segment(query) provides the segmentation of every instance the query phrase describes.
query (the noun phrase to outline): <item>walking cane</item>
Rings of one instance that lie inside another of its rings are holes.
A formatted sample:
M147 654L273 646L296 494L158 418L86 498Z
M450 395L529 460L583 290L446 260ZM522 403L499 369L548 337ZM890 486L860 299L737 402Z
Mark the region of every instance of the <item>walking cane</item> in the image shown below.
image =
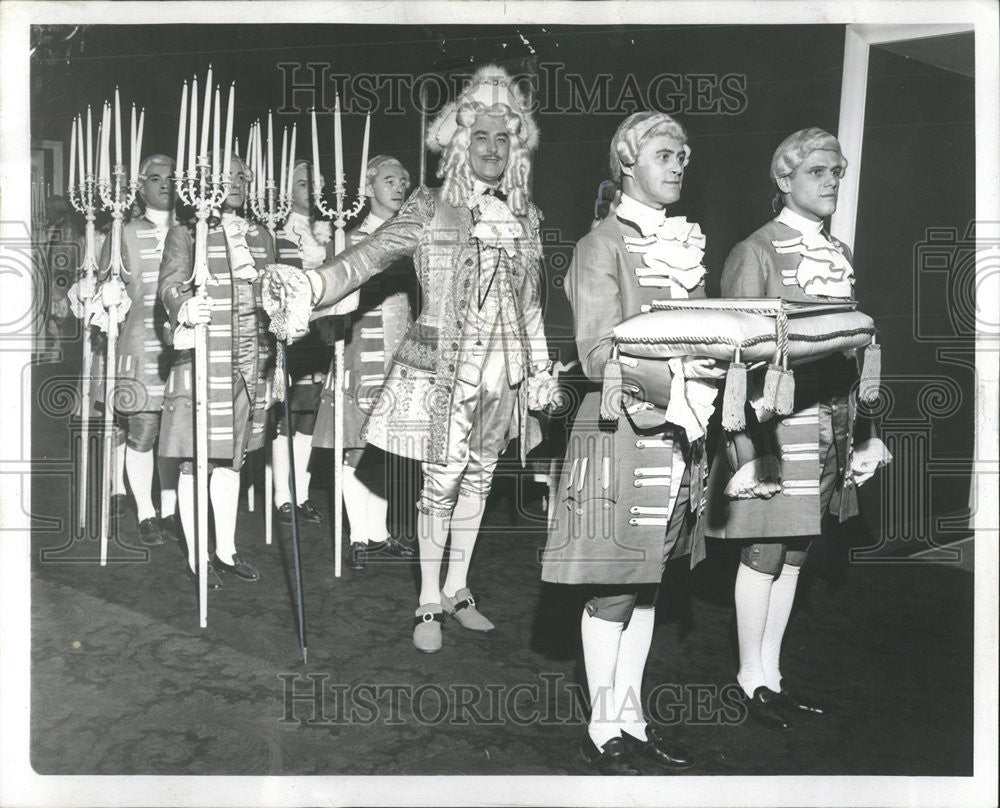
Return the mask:
M322 196L322 185L320 181L318 136L315 109L312 113L313 159L314 172L313 183L313 199L315 205L325 218L334 220L334 255L342 253L346 246L345 226L348 221L358 215L365 203L366 176L370 135L370 112L366 119L358 193L354 204L346 209L346 180L343 168L343 150L339 94L335 97L334 120L335 172L334 191L336 204L334 208L328 206ZM342 565L343 527L344 379L344 334L346 330L346 316L358 308L361 293L355 291L336 304L332 313L341 321L336 324L334 351L334 488L334 537L335 577L340 577Z
M255 217L266 227L272 240L273 254L278 255L276 231L279 222L287 218L291 210L291 189L298 127L293 126L289 149L287 128L283 133L280 178L276 185L273 167L273 124L270 110L268 114L267 165L263 167L266 174L261 171L261 139L259 126L251 130L251 144L248 148L255 168L251 169L252 179L250 205ZM288 368L286 341L279 336L277 342L279 357L276 373L280 373L283 390L283 413L289 458L288 483L291 496L291 518L293 557L296 580L296 599L299 643L304 665L307 664L307 646L301 565L294 450L290 404L291 383ZM265 525L268 526L272 507L269 497L273 472L269 460L265 469ZM262 175L266 182L259 182Z

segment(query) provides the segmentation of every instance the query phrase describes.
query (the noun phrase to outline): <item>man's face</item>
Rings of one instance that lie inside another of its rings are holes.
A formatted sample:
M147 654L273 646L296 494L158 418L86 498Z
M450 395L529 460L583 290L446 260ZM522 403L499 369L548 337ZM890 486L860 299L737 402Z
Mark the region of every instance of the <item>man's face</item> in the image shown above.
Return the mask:
M246 200L247 186L247 170L243 161L234 155L231 162L230 175L230 188L228 196L224 202L224 206L232 210L237 210L242 207Z
M832 214L836 209L840 183L844 170L843 161L837 152L826 150L815 150L810 152L791 176L778 179L778 186L783 195L783 203L793 211L809 219L818 221Z
M174 197L174 191L171 164L162 162L153 162L146 166L144 179L140 178L138 191L148 207L157 210L169 210L173 207Z
M655 208L662 208L677 201L680 197L683 177L688 152L683 143L669 135L661 134L648 138L641 146L635 163L631 168L623 167L623 191L636 200Z
M476 119L472 127L469 151L469 160L471 171L475 177L487 183L494 183L502 177L507 165L510 151L510 136L505 127L503 117L480 114Z
M399 211L405 199L409 184L408 175L404 168L396 163L385 163L379 167L375 176L369 184L367 189L373 213L380 218L387 219Z
M311 189L309 171L304 168L299 168L294 171L292 186L291 197L292 207L293 211L305 215L309 215L311 208Z

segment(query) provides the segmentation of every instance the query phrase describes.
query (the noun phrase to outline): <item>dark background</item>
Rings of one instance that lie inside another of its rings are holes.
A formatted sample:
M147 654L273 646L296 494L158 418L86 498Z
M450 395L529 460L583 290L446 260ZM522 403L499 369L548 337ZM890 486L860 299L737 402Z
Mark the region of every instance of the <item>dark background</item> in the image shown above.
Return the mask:
M575 358L570 317L560 283L574 242L588 230L598 183L608 177L608 141L621 119L644 104L627 90L632 84L644 91L658 73L682 74L688 93L659 100L689 131L693 154L677 212L699 222L707 236L708 294L717 294L719 273L730 247L772 217L767 169L775 146L790 132L812 125L837 132L844 26L663 26L659 27L487 26L302 26L289 19L283 25L42 27L35 29L32 69L32 138L69 140L71 116L91 104L97 110L119 84L124 102L138 101L147 112L144 152L174 153L181 81L197 72L202 81L210 62L220 85L237 80L237 132L244 145L250 121L284 105L285 76L278 63L328 63L330 74L418 74L462 70L490 61L527 65L559 64L587 87L609 73L603 109L566 109L574 99L566 82L541 82L541 145L535 161L534 197L545 216L548 333L563 362ZM855 254L860 304L880 325L889 395L883 426L898 460L879 488L865 489L867 530L892 540L892 551L918 550L929 538L947 539L965 535L973 429L972 325L963 313L972 304L971 276L964 272L963 238L974 215L973 79L875 48L871 57L863 165L849 167L846 182L861 182ZM415 177L419 164L419 112L407 99L401 115L383 111L390 98L383 92L373 117L371 155L387 151L400 157ZM348 188L356 184L366 99L346 94L344 128ZM299 123L299 157L309 157L308 94L295 97L303 112L277 114L275 124ZM728 73L744 78L743 104L725 106L718 98L718 84ZM332 118L320 116L321 159L328 175L332 167ZM691 91L700 74L716 91L714 106ZM332 107L334 83L329 82L321 104ZM436 160L429 155L428 180L433 186Z

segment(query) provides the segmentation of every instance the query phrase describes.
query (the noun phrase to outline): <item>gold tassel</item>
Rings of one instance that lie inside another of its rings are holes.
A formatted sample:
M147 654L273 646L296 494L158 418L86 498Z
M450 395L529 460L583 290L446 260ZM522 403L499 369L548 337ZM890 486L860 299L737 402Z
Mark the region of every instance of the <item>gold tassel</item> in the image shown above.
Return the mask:
M787 415L792 413L794 408L794 377L792 371L776 364L769 364L766 371L763 390L763 398L765 405L776 415Z
M739 431L744 429L746 425L745 414L747 387L747 364L737 361L731 362L727 371L722 412L722 427L728 431Z
M604 367L600 415L601 419L616 422L623 413L622 397L623 393L623 385L620 360L617 347L615 347Z
M859 400L866 404L872 404L877 401L879 393L881 370L881 347L875 342L864 348L863 362L859 387Z

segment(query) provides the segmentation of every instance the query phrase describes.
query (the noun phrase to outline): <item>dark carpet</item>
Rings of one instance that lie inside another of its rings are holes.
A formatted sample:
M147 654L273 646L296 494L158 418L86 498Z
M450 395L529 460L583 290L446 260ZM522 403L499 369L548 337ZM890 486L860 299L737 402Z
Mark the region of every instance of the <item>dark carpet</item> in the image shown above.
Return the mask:
M537 552L544 543L544 524L518 504L525 486L510 465L497 481L472 569L471 584L498 630L482 637L448 621L440 654L419 655L410 640L418 577L416 564L385 562L335 578L329 526L302 530L309 664L299 658L290 541L284 532L265 546L261 510L249 514L244 499L237 529L240 551L262 571L262 581L249 585L227 576L223 590L210 593L208 628L199 630L195 584L184 575L183 549L174 543L148 551L138 549L134 513L123 517L109 566L99 567L96 541L72 539L66 407L34 414L32 640L31 759L42 774L392 775L397 774L533 775L589 773L578 752L585 716L577 591L540 583ZM690 573L682 563L667 569L645 684L649 713L699 758L692 775L972 775L973 576L941 564L847 565L843 546L816 553L804 575L782 656L785 679L836 709L830 717L797 720L794 731L783 735L751 723L736 695L732 602L736 557L730 548L712 547L709 559ZM38 385L66 370L58 364L37 366Z

